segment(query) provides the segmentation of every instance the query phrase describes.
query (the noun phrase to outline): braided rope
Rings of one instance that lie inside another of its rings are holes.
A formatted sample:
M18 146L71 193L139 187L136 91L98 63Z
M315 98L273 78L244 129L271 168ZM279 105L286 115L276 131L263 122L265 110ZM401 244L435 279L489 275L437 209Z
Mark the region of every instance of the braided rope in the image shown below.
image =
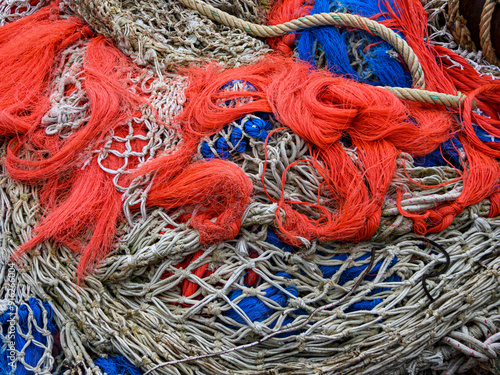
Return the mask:
M233 16L199 0L179 0L180 3L199 12L214 21L219 22L227 26L235 27L257 37L276 37L295 30L313 27L330 25L337 26L347 26L362 29L379 36L393 46L403 58L409 68L414 84L417 89L386 87L400 99L409 100L438 105L443 105L455 108L461 107L465 99L465 95L451 95L422 90L425 86L425 80L423 71L417 57L405 40L390 29L372 20L356 15L341 13L324 13L305 16L279 25L264 26L248 22L237 17ZM477 105L474 101L473 108Z
M500 61L497 56L491 42L491 26L493 15L494 10L496 5L500 4L500 0L487 0L484 5L481 15L480 28L480 41L482 50L486 60L492 64L499 65Z

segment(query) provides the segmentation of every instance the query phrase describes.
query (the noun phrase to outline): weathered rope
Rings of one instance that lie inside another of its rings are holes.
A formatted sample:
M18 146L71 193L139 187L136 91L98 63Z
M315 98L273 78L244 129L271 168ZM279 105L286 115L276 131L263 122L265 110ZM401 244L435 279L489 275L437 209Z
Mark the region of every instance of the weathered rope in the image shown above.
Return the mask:
M495 65L499 65L500 61L492 44L491 37L491 27L495 6L500 3L498 0L486 0L483 6L479 27L480 44L483 54L483 55L488 62ZM448 26L451 30L455 41L464 49L475 52L477 51L477 47L472 38L469 30L467 26L467 20L459 13L459 0L450 0L448 6L448 18L449 16Z
M393 46L401 55L409 68L415 87L421 89L414 89L395 87L385 87L401 99L458 108L462 106L465 99L465 95L451 95L423 90L425 86L425 77L417 57L405 40L400 37L390 29L377 22L367 18L352 14L340 13L325 13L310 15L278 25L265 26L248 22L198 0L178 0L184 5L199 12L214 21L219 22L227 26L235 27L257 37L276 37L295 30L319 26L331 25L336 26L347 26L362 29L379 36ZM475 102L472 107L475 108Z
M491 39L491 27L494 9L497 4L500 4L500 0L487 0L484 5L481 15L480 28L480 42L483 53L487 61L493 64L498 65L500 61L497 56L493 47Z
M462 107L464 102L466 98L466 95L458 93L458 95L452 95L429 91L417 89L413 89L398 87L392 87L386 86L384 88L389 90L399 98L403 100L408 100L438 105L443 105L448 107L457 108ZM475 109L477 106L475 99L472 104L472 109Z
M459 0L450 0L448 4L448 21L447 25L451 32L455 41L465 50L477 51L477 47L472 39L470 32L466 25L466 21L459 11Z

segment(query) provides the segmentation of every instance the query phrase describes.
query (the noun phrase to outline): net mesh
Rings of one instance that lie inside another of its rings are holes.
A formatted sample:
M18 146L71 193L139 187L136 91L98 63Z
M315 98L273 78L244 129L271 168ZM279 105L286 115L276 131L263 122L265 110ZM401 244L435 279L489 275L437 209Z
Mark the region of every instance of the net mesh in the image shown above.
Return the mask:
M1 26L9 22L12 22L30 14L34 13L42 7L50 2L49 0L3 0L0 4L0 26Z
M385 205L382 224L373 242L349 245L311 243L308 247L291 249L279 241L273 233L276 205L266 203L260 186L264 143L246 134L250 147L233 159L241 165L256 185L255 203L248 208L239 236L234 240L205 249L200 245L197 233L176 222L177 213L168 213L160 209L149 212L146 218L137 214L124 224L120 246L104 263L95 276L88 276L83 290L73 280L77 260L65 247L51 247L31 259L30 281L42 287L61 319L58 323L66 338L67 358L78 363L75 353L89 349L97 353L120 352L138 366L149 367L154 363L217 351L254 341L278 329L300 324L317 308L341 299L367 266L372 249L382 242L387 246L375 252L374 267L353 296L334 309L317 314L311 322L294 332L272 339L261 346L190 364L177 364L157 371L167 374L197 369L198 373L248 373L257 367L263 371L278 368L291 373L312 373L319 369L326 372L365 373L387 369L399 372L446 368L460 362L461 353L449 349L445 340L451 330L463 333L465 323L466 335L483 341L496 332L498 303L490 291L497 288L497 259L488 257L498 245L498 220L483 218L490 211L487 200L471 207L459 216L448 230L432 237L446 247L451 259L451 266L447 273L425 281L436 302L430 306L422 286L422 278L444 263L444 257L410 235L411 223L397 214L389 200ZM279 160L285 164L307 156L304 142L289 131L275 132L268 144L269 165ZM3 221L13 229L26 228L25 218L36 212L36 191L5 179L1 194L15 207L22 194L27 200L23 211L9 217L20 222ZM414 180L437 182L453 178L456 170L441 167L431 170L413 166L411 157L404 155L400 158L399 175L404 165ZM311 171L300 169L289 175L286 189L311 191L319 185L321 179ZM423 202L437 202L459 192L461 188L458 181L449 194L445 189L424 194L412 188L412 195L403 200L404 205L418 207ZM280 176L284 166L278 164L266 170L265 180L272 195L281 193L276 176ZM255 117L250 116L237 125L244 125ZM22 193L12 195L13 186ZM359 356L371 359L359 362ZM427 355L435 360L422 360Z
M27 256L15 278L16 331L25 344L16 349L17 366L38 374L62 372L66 374L103 373L94 357L119 353L144 370L169 360L175 363L155 371L159 374L260 374L268 372L292 374L338 373L347 374L451 372L497 369L500 321L499 274L500 219L487 217L491 207L488 199L465 209L444 232L428 236L446 249L451 261L446 271L439 273L447 262L446 255L412 235L412 220L401 216L396 205L396 189L403 190L402 208L409 213L423 212L458 197L464 186L453 167L418 167L410 155L403 153L398 156L396 172L383 205L381 224L372 240L356 244L323 243L304 241L304 246L293 248L281 242L275 232L277 204L271 200L285 199L326 205L333 198L321 192L322 176L306 165L287 166L299 160L311 160L307 143L271 117L253 113L227 125L223 130L199 143L198 159L225 158L241 167L254 185L253 202L246 210L236 239L207 247L201 244L198 232L181 219L186 210L147 209L145 203L153 175L123 185L121 178L130 162L142 164L164 151L174 151L182 139L173 118L182 111L187 80L180 76L156 72L174 64L184 64L209 55L232 65L252 60L266 51L261 42L207 20L172 2L82 2L74 7L97 30L110 37L139 63L150 63L130 82L147 94L151 107L145 106L123 126L123 134L109 134L102 148L89 151L89 158L96 158L102 169L114 176L115 187L122 193L125 219L120 225L115 248L93 275L86 276L84 287L78 285L74 277L78 259L68 248L47 241ZM46 133L64 138L85 124L88 118L88 103L83 72L84 41L62 52L50 96L51 107L41 122ZM0 177L0 221L2 253L0 308L8 308L8 258L19 245L28 240L42 213L38 207L38 188L11 181L3 167ZM259 4L248 2L219 2L213 4L251 21ZM63 356L54 366L51 308L58 326ZM296 328L259 344L207 358L202 356L254 343L272 333L291 326ZM482 73L497 74L497 70L474 54L465 56ZM436 30L431 41L454 48L448 33ZM138 37L146 29L155 31L147 35L172 49L167 51ZM428 3L432 23L442 10L444 2ZM229 82L225 90L251 89L245 81ZM120 158L122 167L111 170L105 160L110 157ZM357 150L344 144L345 150L354 163L359 163ZM191 41L188 25L196 28L204 40ZM38 363L31 362L25 352L36 346ZM146 141L141 151L133 151L135 140ZM210 48L204 49L195 43L209 40ZM200 359L185 364L179 360L194 356ZM307 206L299 207L302 212L315 216ZM426 190L420 185L436 185L449 184ZM174 19L174 29L161 29ZM242 53L234 53L236 46L246 46ZM235 106L239 102L222 102L221 106ZM7 142L2 142L0 157L5 153ZM435 302L429 301L426 288Z
M0 204L0 210L2 217L0 228L2 235L2 262L0 268L0 323L1 327L0 336L0 374L51 374L55 361L53 353L56 327L53 320L53 313L51 305L33 296L43 295L42 286L33 282L26 270L27 265L9 263L10 250L18 246L17 242L23 235L26 226L18 232L15 230L16 225L11 221L22 206L27 204L29 198L11 184L8 193L10 197L16 197L20 200L17 207L10 206L11 200L4 195ZM6 182L4 177L0 183L3 187Z
M159 77L165 69L174 69L187 64L209 60L217 60L229 65L237 65L250 62L270 50L262 41L252 37L240 30L217 24L193 10L187 8L174 1L117 1L100 1L88 0L79 2L65 1L66 6L70 8L85 19L95 30L112 39L120 50L133 58L140 65L148 64L154 66ZM236 16L255 22L262 22L262 9L258 1L254 0L231 1L215 0L211 4Z

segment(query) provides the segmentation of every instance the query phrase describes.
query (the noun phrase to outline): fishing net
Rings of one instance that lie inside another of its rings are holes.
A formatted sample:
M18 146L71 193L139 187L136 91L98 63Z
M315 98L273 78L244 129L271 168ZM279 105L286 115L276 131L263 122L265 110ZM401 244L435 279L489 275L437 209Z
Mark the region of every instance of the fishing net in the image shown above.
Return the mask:
M322 245L315 243L304 249L292 249L282 243L271 230L275 217L273 205L255 202L248 210L237 240L201 250L197 233L176 224L163 210L151 211L146 219L136 218L133 226L124 225L120 249L109 257L94 277L87 277L85 289L74 283L76 261L67 249L46 244L40 254L30 259L30 268L22 274L55 309L67 362L75 364L85 360L85 366L94 367L87 350L101 354L119 352L139 366L149 367L153 364L230 348L256 340L280 328L301 324L316 308L333 303L344 296L369 263L371 251L375 248L374 266L354 294L334 308L320 312L309 322L296 331L281 335L259 346L192 363L175 365L161 369L158 373L251 373L272 369L290 373L313 373L319 369L331 372L353 373L391 370L395 373L416 372L430 368L437 370L477 365L473 359L467 362L463 352L474 345L474 358L485 366L495 364L496 353L483 343L496 333L499 318L497 300L492 290L498 289L497 260L491 256L499 245L498 220L483 218L489 211L488 202L482 202L460 215L450 229L433 237L446 248L451 259L451 266L447 273L422 281L446 261L443 255L408 233L412 226L387 205L379 234L374 241L355 245ZM2 186L3 204L9 204L1 228L10 228L11 237L21 236L34 224L36 216L36 193L28 187L17 184L4 178ZM413 176L425 173L423 178L440 181L453 175L453 171L412 168L410 158L402 161ZM286 132L269 149L278 153L286 144L297 149L296 158L305 147L298 137ZM418 201L435 202L446 198L446 192L438 191L429 194L412 193ZM289 179L298 182L297 186L319 183L304 171ZM425 282L436 301L430 306L421 282ZM183 267L178 265L197 253L198 257ZM192 294L183 297L182 289L191 288ZM419 204L407 198L404 206ZM255 165L248 165L248 172L258 170ZM461 191L458 183L454 190ZM268 178L274 180L270 170Z
M500 70L500 66L490 64L483 55L482 50L477 50L471 46L467 48L453 35L454 31L453 27L449 25L448 21L450 20L448 1L423 1L424 7L429 14L428 22L429 34L429 38L433 44L445 47L453 51L466 59L469 64L482 74L486 74L498 77Z
M240 30L215 23L191 9L185 7L177 2L156 1L86 1L78 2L66 1L65 4L86 20L95 30L112 39L121 51L134 58L135 62L141 65L149 64L155 67L157 74L161 77L165 69L172 69L195 62L214 59L230 65L237 65L250 62L270 50L261 40L252 37ZM245 0L241 1L216 1L210 2L216 7L253 22L262 22L263 9L257 0Z
M50 2L47 0L39 0L32 1L24 0L14 0L10 1L2 1L0 4L0 27L8 22L12 22L35 12L45 5L46 5Z
M287 245L277 233L281 199L297 202L296 211L317 219L314 203L335 208L335 199L323 187L325 180L315 167L308 143L270 114L254 112L226 124L220 132L200 139L195 158L204 163L223 158L240 167L253 185L252 201L245 210L236 238L211 245L203 244L198 230L192 228L192 206L169 209L146 206L155 173L127 180L129 165L142 165L160 156L178 151L183 140L180 125L173 119L184 110L188 78L164 72L171 67L210 58L233 66L253 60L268 51L264 43L230 27L219 25L174 2L121 2L64 1L62 9L72 9L142 66L127 77L130 90L138 90L151 105L141 105L117 131L111 131L96 149L87 150L78 167L83 171L92 161L113 178L114 188L121 193L123 212L112 251L79 285L75 276L80 257L71 249L52 240L44 241L15 265L8 260L18 247L31 238L33 230L43 216L40 185L20 183L9 177L3 162L0 177L0 222L2 249L0 303L4 355L8 349L9 305L17 310L15 348L16 374L138 373L169 361L154 374L369 374L385 372L395 374L497 372L500 335L499 267L500 223L490 198L466 207L444 231L421 238L413 233L413 221L404 214L420 214L457 199L465 188L459 165L468 161L461 145L454 144L445 166L427 166L425 162L404 152L397 155L395 172L382 204L380 224L372 239L358 243L301 240L301 246ZM64 140L86 125L91 115L84 62L89 42L80 40L60 53L49 95L49 107L39 124L44 133ZM433 43L441 43L466 58L480 72L499 77L497 68L453 45L449 33L437 29L442 2L427 3ZM261 21L262 8L254 1L213 2L214 6L251 21ZM367 68L366 55L356 54L367 45L367 39L353 34L350 53L353 68L372 80L381 78ZM344 138L340 145L355 166L362 166L361 151ZM220 90L256 92L256 88L244 80L231 80ZM253 101L249 96L216 102L220 108L232 108ZM4 158L10 143L6 139L0 146L0 158ZM117 354L125 357L106 363ZM323 55L317 61L326 65Z
M9 262L9 254L8 248L22 237L22 233L18 232L14 238L11 225L10 216L14 213L6 196L2 196L1 208L2 216L2 264L0 272L2 283L0 291L0 318L1 330L0 335L1 341L0 358L1 374L8 374L51 374L55 361L54 338L57 328L53 319L53 310L49 303L33 297L37 295L42 295L41 286L37 286L24 272L20 273L17 266ZM15 191L15 186L10 185L9 194L15 195L21 191ZM2 178L2 186L7 182ZM36 293L32 288L37 288Z

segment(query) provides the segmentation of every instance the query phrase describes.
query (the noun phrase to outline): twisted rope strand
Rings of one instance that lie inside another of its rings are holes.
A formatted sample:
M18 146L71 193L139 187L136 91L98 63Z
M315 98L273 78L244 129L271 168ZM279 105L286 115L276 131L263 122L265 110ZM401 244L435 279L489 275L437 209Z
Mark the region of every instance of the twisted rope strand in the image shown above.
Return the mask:
M375 21L361 16L343 13L325 13L309 15L281 24L268 26L251 23L229 14L199 0L178 0L181 4L197 11L214 21L242 30L253 36L267 38L276 37L295 30L319 26L347 26L365 30L380 37L392 45L404 59L410 71L415 89L396 87L384 87L403 100L408 100L457 108L461 107L465 99L464 94L452 95L422 90L425 86L425 79L423 71L417 57L406 41L390 29ZM476 107L475 101L472 108Z
M231 15L199 0L178 0L184 5L199 12L203 15L215 21L231 27L236 27L256 37L269 38L280 36L289 32L296 30L319 26L347 26L365 30L382 38L392 45L401 55L409 68L415 87L425 88L425 80L423 71L417 57L404 39L399 36L390 29L370 19L356 15L343 13L324 13L309 15L281 24L268 26L251 23Z
M497 56L493 47L491 40L491 27L494 9L497 4L500 4L500 0L487 0L484 5L481 15L480 28L480 42L483 53L487 61L488 61L492 64L499 65L500 61Z

